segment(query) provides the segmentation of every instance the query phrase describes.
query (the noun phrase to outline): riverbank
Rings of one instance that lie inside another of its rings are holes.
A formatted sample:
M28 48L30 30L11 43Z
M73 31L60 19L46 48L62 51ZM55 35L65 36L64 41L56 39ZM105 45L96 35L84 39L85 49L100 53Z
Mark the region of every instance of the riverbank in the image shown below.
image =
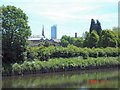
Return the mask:
M31 62L29 61L25 61L21 64L16 63L12 65L12 67L10 71L6 70L3 70L3 71L2 75L5 76L23 75L33 74L44 73L60 72L74 71L77 70L79 71L84 70L101 69L107 68L111 68L118 67L119 64L120 66L119 58L117 57L106 57L92 58L84 59L80 57L75 57L73 58L60 58L50 59L47 61L40 61L36 60Z

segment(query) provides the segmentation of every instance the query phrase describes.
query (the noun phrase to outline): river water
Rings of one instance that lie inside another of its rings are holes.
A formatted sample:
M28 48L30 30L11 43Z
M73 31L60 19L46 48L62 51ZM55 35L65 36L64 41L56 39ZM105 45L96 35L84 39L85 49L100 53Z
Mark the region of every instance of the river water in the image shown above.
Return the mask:
M118 88L119 84L118 86L118 69L103 69L101 70L93 70L77 71L61 72L54 73L38 74L33 75L19 76L5 77L4 76L2 81L3 85L2 83L3 88L78 88L76 89L85 88Z

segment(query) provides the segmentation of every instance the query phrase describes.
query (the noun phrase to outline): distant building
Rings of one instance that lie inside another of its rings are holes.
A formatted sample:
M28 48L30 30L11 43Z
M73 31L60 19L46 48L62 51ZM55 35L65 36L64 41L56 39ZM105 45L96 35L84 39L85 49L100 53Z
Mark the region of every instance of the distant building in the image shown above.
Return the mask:
M44 26L43 24L42 31L42 35L45 39L44 30Z
M40 35L34 35L29 37L28 40L30 42L30 46L38 46L39 42L46 40L44 33L44 26L43 24L42 31L42 36Z
M51 28L51 39L57 39L57 25L53 25Z
M77 38L77 33L75 33L75 38Z
M47 40L48 43L52 43L56 46L59 46L60 40L61 39L56 39L57 37L57 26L55 25L51 27L51 39L50 40L45 37L44 30L44 25L42 28L42 36L40 35L34 35L29 37L28 41L30 42L29 45L29 46L33 46L34 47L39 45L41 41L42 42L46 42Z
M37 37L39 36L38 35L34 36L36 35L29 37L28 40L30 42L29 46L38 46L39 42L46 40L47 39L42 36Z

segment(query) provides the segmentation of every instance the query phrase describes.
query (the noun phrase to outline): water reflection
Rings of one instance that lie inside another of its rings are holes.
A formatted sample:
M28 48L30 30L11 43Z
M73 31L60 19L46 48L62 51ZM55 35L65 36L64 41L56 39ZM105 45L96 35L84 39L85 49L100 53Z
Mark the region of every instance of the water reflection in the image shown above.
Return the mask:
M67 72L57 73L41 74L37 75L21 76L15 77L3 78L3 88L79 88L76 90L88 90L85 88L118 88L118 70L108 69L110 70L100 70L84 71Z

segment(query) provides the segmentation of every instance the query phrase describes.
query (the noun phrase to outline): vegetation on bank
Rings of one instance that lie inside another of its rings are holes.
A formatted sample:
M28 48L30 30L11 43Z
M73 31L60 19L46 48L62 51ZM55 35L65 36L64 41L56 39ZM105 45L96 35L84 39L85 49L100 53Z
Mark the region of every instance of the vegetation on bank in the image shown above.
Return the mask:
M118 58L120 54L120 50L118 50L118 46L120 46L120 41L119 39L120 35L117 35L118 31L117 32L118 28L113 28L116 29L112 31L110 30L102 30L101 25L99 21L98 20L96 25L94 21L92 18L90 29L90 31L85 34L84 38L82 37L78 37L74 38L69 36L63 36L61 39L60 46L54 46L53 44L45 42L45 44L40 44L40 46L36 47L29 47L28 44L27 40L28 38L31 34L30 26L28 24L28 18L26 14L19 8L14 7L16 6L11 6L7 5L9 6L2 6L2 17L1 15L2 23L2 51L2 57L3 73L10 74L15 74L13 73L22 74L29 72L43 71L44 72L55 71L64 70L77 68L78 69L83 69L87 67L90 68L90 67L95 65L95 67L98 66L98 67L104 65L108 66L111 65L115 65L119 63L117 59ZM81 58L76 58L76 57L80 57ZM108 57L108 60L105 58Z
M120 64L119 59L118 57L110 57L104 58L106 57L97 58L93 58L83 59L80 57L76 57L72 58L60 58L50 59L47 61L41 61L37 60L33 61L24 61L24 62L20 64L16 63L12 65L11 72L9 71L11 70L7 70L3 69L3 75L6 74L10 75L10 74L14 75L18 75L21 74L19 75L28 74L39 73L54 72L62 71L77 70L89 69L96 68L109 67L116 66Z
M45 61L46 61L51 58L61 58L59 57L65 58L76 57L81 56L84 58L82 59L87 59L89 57L95 57L93 58L102 57L116 57L120 55L120 51L119 53L118 48L113 48L109 47L105 48L80 48L73 45L68 45L67 47L57 46L58 47L52 46L46 47L42 46L36 47L30 47L28 48L26 53L27 55L26 54L27 58L26 56L27 59L32 61L36 59L38 60Z

